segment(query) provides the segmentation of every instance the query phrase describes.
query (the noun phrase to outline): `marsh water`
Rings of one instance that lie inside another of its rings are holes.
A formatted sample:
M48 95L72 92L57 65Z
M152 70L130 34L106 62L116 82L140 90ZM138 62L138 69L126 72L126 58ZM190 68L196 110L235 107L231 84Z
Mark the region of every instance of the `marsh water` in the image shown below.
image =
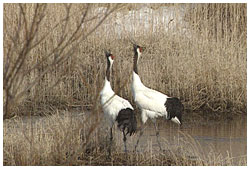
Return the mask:
M154 154L165 152L171 155L184 157L191 160L205 160L212 161L208 163L212 165L214 161L231 159L231 161L235 161L235 165L239 165L239 160L246 159L247 157L247 123L246 116L237 119L226 121L217 121L197 122L199 121L190 122L184 121L183 125L180 127L176 124L170 121L164 120L157 121L160 136L159 139L163 151L159 151L159 146L156 139L155 130L154 126L150 120L146 122L146 127L137 148L137 153L150 152ZM89 113L68 113L53 117L32 117L33 126L39 127L44 129L50 128L51 122L55 117L64 120L68 118L72 119L71 123L75 123L78 121L83 121ZM21 118L21 120L10 120L7 122L4 121L4 129L6 133L15 132L20 132L24 129L26 130L29 125L29 118ZM114 140L117 147L116 151L124 151L123 141L122 133L115 126L114 133ZM128 135L127 144L128 152L133 152L139 133L136 134L130 137ZM105 120L102 120L104 124L100 125L102 129L106 128L105 126Z
M182 127L179 126L171 122L167 121L163 124L159 124L159 128L160 142L163 151L169 151L175 154L181 153L181 154L185 153L186 157L194 160L198 158L206 160L209 158L217 158L224 159L228 158L237 160L243 157L247 157L247 122L246 117L240 118L234 120L217 122L213 121L209 121L205 123L184 123ZM154 153L160 153L158 144L156 138L154 125L149 124L144 131L144 133L140 140L137 151L141 152L146 151L151 151ZM131 138L129 138L133 146L138 138L138 135ZM121 145L121 151L123 148L122 142L118 145ZM128 146L133 150L134 147Z

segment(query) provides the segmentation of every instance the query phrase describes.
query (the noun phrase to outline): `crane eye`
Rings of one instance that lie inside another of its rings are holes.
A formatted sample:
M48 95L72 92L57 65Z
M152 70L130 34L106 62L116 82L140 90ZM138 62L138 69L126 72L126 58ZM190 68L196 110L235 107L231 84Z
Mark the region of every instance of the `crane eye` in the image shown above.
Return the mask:
M114 61L115 56L113 55L111 55L111 57Z

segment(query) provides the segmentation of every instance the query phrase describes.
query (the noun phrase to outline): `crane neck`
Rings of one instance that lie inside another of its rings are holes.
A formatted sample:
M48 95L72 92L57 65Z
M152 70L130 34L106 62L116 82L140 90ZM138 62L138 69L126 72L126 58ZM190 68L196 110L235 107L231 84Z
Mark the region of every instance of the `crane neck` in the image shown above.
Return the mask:
M111 61L110 57L107 57L107 65L106 74L106 78L105 79L110 82L111 71L112 69L113 60Z
M139 76L138 71L138 64L141 53L137 51L135 51L133 66L133 80L132 78L133 82L132 85L133 89L137 90L135 89L139 88L143 88L144 86Z
M137 75L138 73L138 62L141 54L137 52L135 52L134 57L133 66L133 70Z
M114 94L114 90L113 92L110 82L110 79L112 67L113 61L110 57L107 57L107 67L106 71L105 80L104 86L101 92L101 95L112 95Z

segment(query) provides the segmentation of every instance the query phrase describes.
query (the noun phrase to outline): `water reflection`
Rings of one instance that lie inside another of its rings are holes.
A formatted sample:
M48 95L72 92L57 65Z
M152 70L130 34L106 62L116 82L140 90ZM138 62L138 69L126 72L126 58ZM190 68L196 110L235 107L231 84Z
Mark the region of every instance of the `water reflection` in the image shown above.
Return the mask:
M245 157L247 154L247 122L245 117L241 119L235 120L228 122L223 122L219 123L211 122L204 125L200 124L185 124L180 128L176 125L174 123L168 122L159 125L162 146L164 147L163 149L177 153L182 148L182 156L184 151L187 157L194 159L199 158L203 159L212 158L209 156L221 156L225 158L228 157L237 159L241 157ZM145 130L144 134L141 139L138 148L138 152L151 151L157 153L159 152L159 148L156 141L155 132L154 128L152 124L148 124L148 126ZM135 142L138 136L132 138L130 149L132 150Z

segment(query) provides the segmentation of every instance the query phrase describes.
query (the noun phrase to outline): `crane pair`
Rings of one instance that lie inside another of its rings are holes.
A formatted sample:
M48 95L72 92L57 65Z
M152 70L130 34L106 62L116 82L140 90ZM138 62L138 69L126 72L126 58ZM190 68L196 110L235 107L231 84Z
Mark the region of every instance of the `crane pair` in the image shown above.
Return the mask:
M182 124L182 113L184 109L183 105L178 98L174 97L169 97L162 93L144 86L139 76L137 66L143 50L143 48L137 44L133 44L134 53L133 62L132 88L133 98L136 104L141 111L141 118L144 125L149 117L154 124L156 133L157 140L160 150L162 150L161 145L159 139L159 134L156 123L156 117L164 117L168 120L170 120L180 125ZM123 136L124 146L125 152L127 152L126 137L129 133L130 136L136 132L137 128L137 123L135 114L132 105L126 100L115 94L111 87L110 80L110 75L114 59L114 55L106 51L105 53L107 60L107 66L104 87L100 93L101 99L101 104L106 118L108 119L110 128L110 139L109 156L111 153L111 148L113 136L112 133L112 129L115 122L119 123L118 124L118 128L123 132ZM135 146L135 151L139 143L140 138L143 134L144 128L141 127L139 136Z

